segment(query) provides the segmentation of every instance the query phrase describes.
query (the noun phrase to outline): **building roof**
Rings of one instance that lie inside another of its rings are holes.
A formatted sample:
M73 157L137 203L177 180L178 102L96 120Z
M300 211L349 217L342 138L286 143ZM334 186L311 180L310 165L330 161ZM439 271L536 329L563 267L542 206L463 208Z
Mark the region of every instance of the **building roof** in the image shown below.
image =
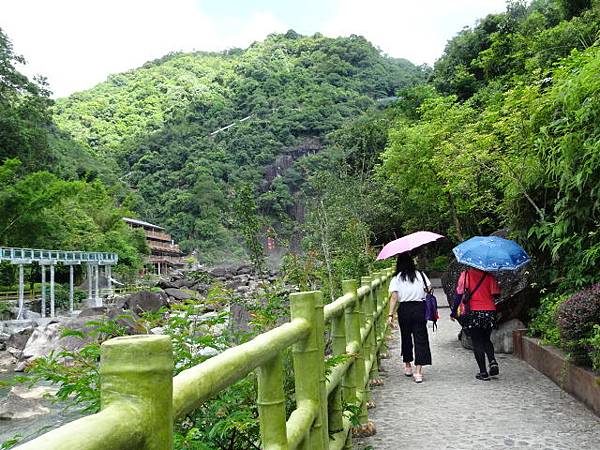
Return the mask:
M139 225L145 227L149 227L161 230L164 230L164 228L154 224L140 220L126 217L122 217L125 222L134 224Z

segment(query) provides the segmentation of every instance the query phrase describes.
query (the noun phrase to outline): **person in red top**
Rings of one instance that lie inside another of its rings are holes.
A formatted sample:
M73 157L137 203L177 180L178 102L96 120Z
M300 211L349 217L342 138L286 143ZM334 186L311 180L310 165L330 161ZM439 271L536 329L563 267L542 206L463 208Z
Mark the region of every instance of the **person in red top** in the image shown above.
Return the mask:
M455 320L459 305L466 299L465 308L467 312L461 321L464 330L471 337L474 355L479 368L476 378L485 381L489 380L489 376L495 376L499 374L499 367L494 354L494 348L490 338L492 329L496 327L496 310L495 299L500 296L501 290L496 278L490 273L474 268L469 268L460 274L457 285L456 295L451 314L451 319ZM486 354L489 362L489 374L486 368ZM465 289L469 292L468 299L464 298Z

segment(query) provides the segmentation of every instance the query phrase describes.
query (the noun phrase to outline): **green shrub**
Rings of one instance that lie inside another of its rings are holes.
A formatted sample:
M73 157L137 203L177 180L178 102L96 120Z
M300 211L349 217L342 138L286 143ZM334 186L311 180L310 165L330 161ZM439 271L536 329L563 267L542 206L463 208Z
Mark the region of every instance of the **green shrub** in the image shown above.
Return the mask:
M551 294L541 299L539 307L533 312L531 321L529 324L529 330L531 335L541 338L543 343L553 345L557 347L561 347L561 340L560 331L556 319L556 312L561 304L568 299L568 295Z
M70 290L68 285L55 284L55 307L65 310L69 310L69 296ZM81 302L87 298L87 292L74 286L73 301L75 305ZM46 292L46 304L49 309L50 289L48 284L45 288Z
M590 357L592 364L593 371L600 372L600 324L595 324L592 336L587 339L587 343L590 349Z
M450 257L443 255L441 255L436 257L429 263L427 268L429 272L445 272L447 269L450 262Z

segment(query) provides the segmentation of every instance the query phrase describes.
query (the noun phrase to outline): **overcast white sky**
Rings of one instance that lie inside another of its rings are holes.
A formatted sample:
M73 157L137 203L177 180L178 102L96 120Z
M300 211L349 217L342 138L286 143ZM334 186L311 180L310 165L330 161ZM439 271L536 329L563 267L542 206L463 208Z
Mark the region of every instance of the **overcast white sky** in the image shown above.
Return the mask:
M40 74L46 76L57 98L87 88L106 79L109 74L128 70L171 51L220 50L232 47L245 47L255 40L262 40L267 34L293 29L302 34L321 32L327 36L363 35L390 56L406 58L417 64L434 62L441 54L447 40L463 28L490 13L504 11L506 0L167 0L0 0L0 26L12 41L16 52L26 57L28 64L22 71L28 75Z

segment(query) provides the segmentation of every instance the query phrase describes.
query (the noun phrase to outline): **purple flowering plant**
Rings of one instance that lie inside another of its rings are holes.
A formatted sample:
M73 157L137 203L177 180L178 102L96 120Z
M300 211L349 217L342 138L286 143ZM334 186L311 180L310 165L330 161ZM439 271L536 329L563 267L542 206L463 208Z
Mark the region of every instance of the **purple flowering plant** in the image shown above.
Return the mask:
M591 286L575 294L560 305L556 314L556 318L564 348L571 353L574 358L584 363L589 363L590 359L590 353L596 350L590 347L591 337L594 333L594 325L600 325L600 283Z

